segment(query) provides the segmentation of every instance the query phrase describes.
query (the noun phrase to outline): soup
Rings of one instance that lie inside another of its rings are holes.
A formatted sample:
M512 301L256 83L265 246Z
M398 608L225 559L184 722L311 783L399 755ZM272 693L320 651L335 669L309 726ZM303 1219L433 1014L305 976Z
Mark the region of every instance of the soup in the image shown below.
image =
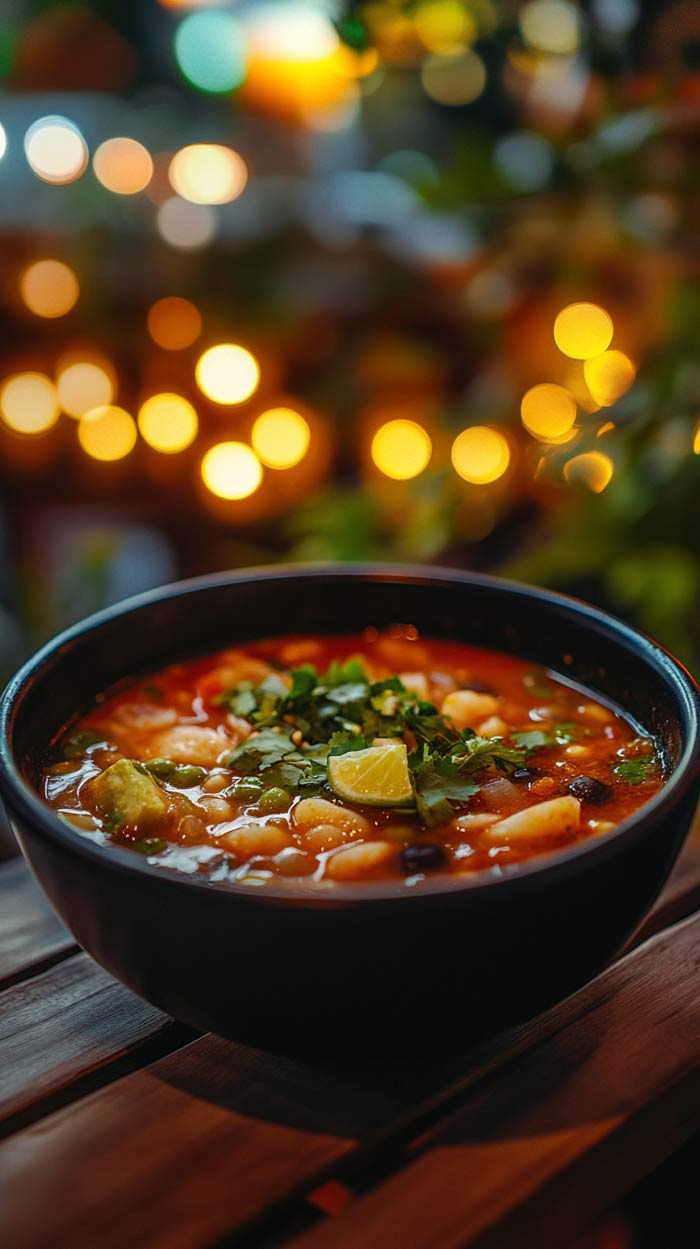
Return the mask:
M517 658L452 642L423 639L408 625L381 632L370 628L361 636L275 638L176 665L103 695L94 709L59 737L41 779L44 798L67 821L100 844L128 847L162 867L259 888L273 882L333 891L341 883L393 879L412 889L439 873L461 876L477 872L499 873L519 862L607 833L654 795L664 780L654 740L619 712L554 674Z

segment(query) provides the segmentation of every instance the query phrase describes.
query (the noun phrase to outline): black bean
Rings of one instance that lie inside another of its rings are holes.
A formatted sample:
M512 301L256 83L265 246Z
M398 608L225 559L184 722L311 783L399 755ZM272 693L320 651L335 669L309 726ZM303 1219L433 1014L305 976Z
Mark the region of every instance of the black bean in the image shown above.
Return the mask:
M511 774L511 779L516 782L528 782L535 779L541 774L540 769L529 767L524 767L516 770Z
M602 805L612 796L610 787L598 779L587 775L583 775L573 779L568 785L568 792L581 801L587 802L593 805Z
M400 856L400 864L403 870L410 873L436 868L443 864L445 857L442 847L432 843L415 843L405 847Z

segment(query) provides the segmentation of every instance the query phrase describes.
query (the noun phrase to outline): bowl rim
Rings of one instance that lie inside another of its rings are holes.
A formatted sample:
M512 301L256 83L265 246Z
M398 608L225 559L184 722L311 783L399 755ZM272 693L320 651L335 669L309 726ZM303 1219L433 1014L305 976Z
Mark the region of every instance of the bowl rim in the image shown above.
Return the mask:
M196 888L262 904L309 909L391 902L405 904L450 897L526 888L533 879L543 883L567 877L577 870L581 860L599 861L622 852L625 847L644 835L650 825L672 813L700 778L700 688L684 665L653 639L607 612L570 595L487 574L440 566L372 562L324 563L258 566L180 580L130 597L74 623L40 648L10 679L0 697L0 793L12 811L47 838L80 857L96 862L105 870L150 878L164 888ZM407 889L403 881L349 882L325 891L266 881L264 887L254 890L240 882L214 881L154 865L126 848L102 846L81 834L58 816L22 776L12 749L13 725L28 685L39 679L45 667L59 663L63 654L96 629L161 602L240 584L331 578L417 584L465 585L504 592L562 610L631 648L672 687L679 713L687 728L687 744L674 770L657 794L603 838L595 838L504 868L457 877L446 875L425 879L417 890Z

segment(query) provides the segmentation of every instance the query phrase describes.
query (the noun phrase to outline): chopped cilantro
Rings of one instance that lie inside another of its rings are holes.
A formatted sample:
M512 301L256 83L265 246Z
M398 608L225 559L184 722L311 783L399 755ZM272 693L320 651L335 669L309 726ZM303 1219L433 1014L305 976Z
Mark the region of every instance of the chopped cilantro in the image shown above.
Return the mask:
M634 759L622 760L614 765L613 770L614 775L632 785L640 784L648 779L649 771L658 764L655 756L651 755Z
M513 732L512 736L519 746L526 750L530 751L557 744L569 744L578 734L581 727L572 722L567 722L554 725L551 731L537 729Z
M65 759L74 759L85 753L89 747L99 744L107 744L105 734L93 729L86 728L78 731L62 743L62 751Z
M524 764L525 751L504 745L501 738L480 738L470 730L459 731L432 703L421 700L404 686L398 675L372 683L359 658L352 658L343 664L336 661L321 675L310 663L291 671L291 686L273 675L257 686L243 681L217 699L237 715L245 715L254 726L254 732L228 755L226 763L243 775L259 775L266 786L280 787L291 793L321 792L327 782L327 757L368 748L376 737L404 739L409 748L409 763L419 817L429 826L448 819L455 804L464 803L479 790L475 777L485 771L510 771Z

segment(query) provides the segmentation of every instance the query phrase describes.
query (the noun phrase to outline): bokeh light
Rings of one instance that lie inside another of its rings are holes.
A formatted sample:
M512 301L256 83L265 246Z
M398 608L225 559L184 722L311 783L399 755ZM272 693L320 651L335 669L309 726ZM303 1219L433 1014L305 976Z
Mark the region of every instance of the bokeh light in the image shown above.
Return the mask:
M612 405L628 391L635 380L636 372L634 364L623 352L616 350L609 350L596 357L586 360L584 364L584 377L589 390L596 403L602 407Z
M56 423L60 412L56 389L50 378L40 372L26 372L13 375L4 381L0 390L0 411L5 424L14 431L25 434L40 434L51 428Z
M99 461L108 462L116 461L125 457L133 450L137 440L137 428L132 416L123 408L108 404L92 409L81 418L78 428L78 439L83 450L91 457Z
M287 407L278 407L263 412L255 421L252 431L252 442L254 450L265 465L278 469L288 469L300 462L306 453L310 442L310 430L307 420L299 413Z
M184 147L176 153L171 162L169 172L170 183L180 197L195 204L206 205L227 203L237 198L245 188L248 176L246 164L238 153L225 146L213 144L195 144Z
M199 387L210 400L219 404L231 405L245 402L257 389L260 378L260 367L254 355L244 347L236 344L222 343L207 349L200 357L196 366L196 380Z
M190 15L183 20L175 34L174 44L175 56L181 73L193 86L206 93L217 94L232 91L244 80L246 69L245 53L241 29L237 20L227 13L207 11Z
M7 137L6 132L4 126L0 125L0 161L4 156L7 149Z
M480 56L471 47L465 50L447 55L428 55L424 61L421 73L423 88L432 99L441 104L449 106L463 106L477 99L483 91L487 80L486 69Z
M93 157L93 167L96 177L105 188L117 194L128 195L137 194L148 186L153 175L153 162L149 152L140 142L128 137L116 137L103 142L97 149Z
M114 396L113 381L107 370L93 361L70 362L57 370L57 391L60 404L63 410L69 415L76 418L81 417L90 410L110 404Z
M564 475L568 483L584 486L595 493L600 493L605 489L612 479L614 474L614 466L610 457L600 452L595 451L582 453L570 459L564 467Z
M32 313L45 318L57 318L65 315L74 307L78 300L80 292L79 282L72 268L61 261L50 259L42 259L31 264L21 273L19 287L22 299Z
M253 450L245 444L237 441L230 441L214 445L204 455L201 466L201 474L205 485L217 497L230 500L243 499L254 493L261 484L263 472L259 459Z
M577 410L576 404L569 392L563 387L556 384L544 383L531 387L523 397L521 404L521 416L523 424L529 433L542 440L559 439L566 435L572 430L576 420Z
M142 437L151 447L160 452L170 454L180 452L192 444L198 432L198 421L197 414L192 404L183 396L173 393L161 393L152 396L143 403L138 414L138 427Z
M451 53L462 50L464 46L472 42L477 34L477 26L473 15L461 0L424 0L415 11L413 19L415 30L424 47L435 53Z
M581 16L575 5L566 0L532 0L521 8L519 19L522 36L526 44L537 51L557 55L570 55L578 49L581 33Z
M377 468L388 477L397 480L407 480L419 475L427 466L432 456L432 442L426 430L419 424L410 420L399 418L385 423L374 434L371 445L371 456Z
M26 157L30 167L37 177L48 183L58 185L70 183L80 177L87 167L88 159L88 149L80 130L65 117L54 115L41 118L31 125L25 134L24 145Z
M581 302L571 304L560 311L556 318L554 326L554 339L560 351L571 358L585 360L605 352L612 340L614 329L612 318L604 309L594 303Z
M455 470L465 481L475 484L485 484L498 480L506 471L510 462L510 449L507 439L500 431L486 426L474 426L463 430L455 439L452 446L451 457Z
M158 230L165 242L180 250L194 250L204 247L213 239L216 232L217 222L215 211L212 207L192 203L178 196L173 196L165 201L158 210L157 219Z
M696 427L694 435L692 447L695 454L700 455L700 420Z
M202 318L196 306L188 300L177 296L169 296L156 301L149 310L147 320L149 334L155 343L163 349L173 351L181 350L193 344L201 334L202 326Z

